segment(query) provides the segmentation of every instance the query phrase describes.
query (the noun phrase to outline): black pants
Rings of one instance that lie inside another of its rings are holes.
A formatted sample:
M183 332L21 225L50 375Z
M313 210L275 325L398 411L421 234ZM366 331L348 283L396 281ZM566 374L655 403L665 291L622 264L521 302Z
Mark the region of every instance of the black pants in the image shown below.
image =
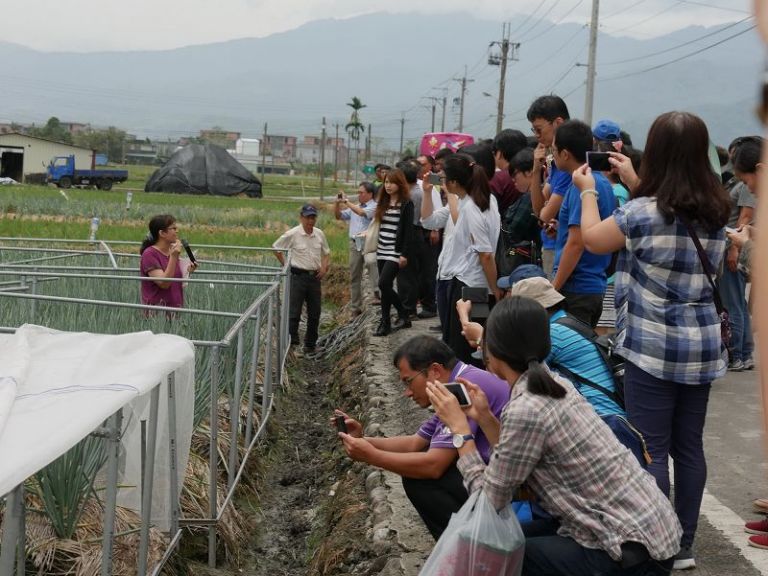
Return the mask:
M312 272L298 273L292 272L289 299L289 330L292 343L296 345L299 341L298 331L302 308L305 302L307 307L307 324L305 338L305 347L312 348L316 347L321 310L321 283Z
M594 329L597 325L602 314L604 294L588 294L574 293L560 290L560 292L565 298L565 303L567 312L574 317L589 325Z
M608 576L660 576L669 574L673 560L656 561L648 557L647 551L637 543L625 543L622 547L624 566L610 557L605 551L583 547L571 538L557 535L558 522L554 520L538 520L522 525L526 540L522 576L589 576L597 574Z
M408 258L408 265L398 274L398 287L403 305L409 314L415 314L417 310L417 303L420 299L423 309L433 312L436 310L435 297L435 287L437 264L437 258L439 254L439 245L436 252L429 242L429 231L418 228L415 231L416 238L411 252Z
M455 278L450 281L447 293L447 323L443 324L443 340L454 352L457 358L466 364L479 365L480 361L475 359L471 356L474 351L462 334L462 327L456 309L456 302L462 298L462 288L467 285Z
M464 487L462 476L453 463L439 479L416 479L404 477L402 479L406 494L435 540L439 538L447 526L452 514L458 511L467 500L468 495Z
M381 303L382 322L389 326L390 320L391 306L395 307L399 315L404 315L405 309L398 294L394 289L394 283L400 269L398 263L387 260L377 260L377 264L379 272L379 287ZM398 287L402 288L400 283Z

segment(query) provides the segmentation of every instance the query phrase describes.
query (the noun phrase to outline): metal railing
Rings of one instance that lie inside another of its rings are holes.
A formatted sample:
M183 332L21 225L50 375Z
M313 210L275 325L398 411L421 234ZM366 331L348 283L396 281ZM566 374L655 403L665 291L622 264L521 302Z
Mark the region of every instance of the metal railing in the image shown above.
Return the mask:
M216 567L217 527L232 501L249 459L258 441L265 433L276 391L283 385L283 373L289 345L288 306L290 253L285 252L285 264L279 267L239 261L201 260L208 270L198 270L193 278L183 279L191 292L199 285L216 285L217 290L238 287L257 292L239 311L152 306L130 302L41 292L42 282L46 287L68 280L137 284L147 279L136 275L137 266L120 266L119 262L135 262L136 253L117 253L117 247L137 246L128 242L101 242L48 239L18 239L0 238L0 302L30 302L25 321L45 324L46 320L37 309L38 304L119 310L143 310L145 315L172 314L176 317L212 317L230 323L223 337L190 338L198 355L208 354L208 375L211 393L209 411L209 508L207 518L182 518L179 500L175 372L167 375L170 481L170 509L168 543L162 558L153 566L149 566L148 557L155 455L157 450L158 409L161 384L156 385L150 393L150 410L142 469L140 542L137 563L137 575L158 574L171 557L187 527L208 527L208 565ZM111 416L103 427L93 432L108 443L105 488L101 575L106 576L112 573L115 516L118 488L118 459L123 417L122 408ZM23 575L25 563L25 516L24 483L6 495L0 556L0 576ZM228 388L228 409L230 440L226 466L228 473L226 495L219 508L217 480L222 463L219 458L219 408L223 388ZM197 247L200 252L239 250L255 256L266 249L210 245ZM234 370L227 376L222 354L234 347ZM260 394L261 410L258 427L254 421L254 409ZM240 418L241 403L247 403L247 415L243 423ZM221 376L232 379L231 386L222 386ZM12 332L17 326L6 326L0 331Z

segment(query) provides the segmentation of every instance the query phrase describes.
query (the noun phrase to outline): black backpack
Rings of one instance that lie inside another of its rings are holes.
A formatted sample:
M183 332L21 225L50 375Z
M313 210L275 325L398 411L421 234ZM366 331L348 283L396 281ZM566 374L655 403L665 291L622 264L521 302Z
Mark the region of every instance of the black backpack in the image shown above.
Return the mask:
M591 342L609 369L613 378L615 391L611 391L599 385L573 373L559 365L555 367L572 380L600 391L616 403L620 408L625 409L624 394L624 381L625 359L615 352L615 342L610 335L598 336L590 326L577 319L566 315L556 320L555 322L572 329Z
M540 256L537 242L540 231L537 220L532 211L530 194L523 194L509 206L502 217L501 226L495 257L498 277L508 276L517 266L524 264L533 264L540 265Z

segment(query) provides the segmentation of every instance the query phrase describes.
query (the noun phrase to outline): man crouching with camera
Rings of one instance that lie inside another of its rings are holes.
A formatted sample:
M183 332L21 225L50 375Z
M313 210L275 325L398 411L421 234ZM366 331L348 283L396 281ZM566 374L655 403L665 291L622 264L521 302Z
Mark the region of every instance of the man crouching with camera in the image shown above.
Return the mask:
M488 411L481 409L487 406L497 420L510 397L510 389L506 382L485 371L459 361L449 346L435 338L424 335L407 340L394 354L393 362L405 387L404 394L424 409L431 405L426 390L427 381L442 381L456 395L469 417L471 435L454 435L435 414L427 418L415 434L392 437L364 437L362 424L338 409L335 414L344 418L338 424L345 451L351 459L382 468L402 476L405 492L436 541L449 523L451 514L459 510L468 497L461 475L456 467L457 449L470 439L474 440L483 459L488 463L491 447L474 417Z

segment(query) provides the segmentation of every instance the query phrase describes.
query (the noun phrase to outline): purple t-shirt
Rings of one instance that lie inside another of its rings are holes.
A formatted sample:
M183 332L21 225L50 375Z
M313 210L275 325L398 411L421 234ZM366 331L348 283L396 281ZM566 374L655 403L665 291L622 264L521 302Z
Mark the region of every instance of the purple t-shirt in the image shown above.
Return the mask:
M141 295L143 304L182 308L183 304L183 287L181 282L174 282L167 288L162 288L153 281L141 281ZM158 250L154 246L150 246L141 254L140 272L141 276L148 277L150 271L157 269L166 270L170 258ZM177 261L174 277L179 279L183 277L180 265Z
M458 361L451 374L450 381L454 381L459 377L479 386L487 396L491 411L497 418L501 417L502 410L509 400L510 396L510 387L507 382L486 371ZM422 424L416 434L430 442L429 448L444 448L455 449L452 442L452 433L448 427L442 423L438 416L434 415ZM469 419L470 432L475 435L476 447L484 462L488 463L491 450L491 446L482 431L474 420Z

